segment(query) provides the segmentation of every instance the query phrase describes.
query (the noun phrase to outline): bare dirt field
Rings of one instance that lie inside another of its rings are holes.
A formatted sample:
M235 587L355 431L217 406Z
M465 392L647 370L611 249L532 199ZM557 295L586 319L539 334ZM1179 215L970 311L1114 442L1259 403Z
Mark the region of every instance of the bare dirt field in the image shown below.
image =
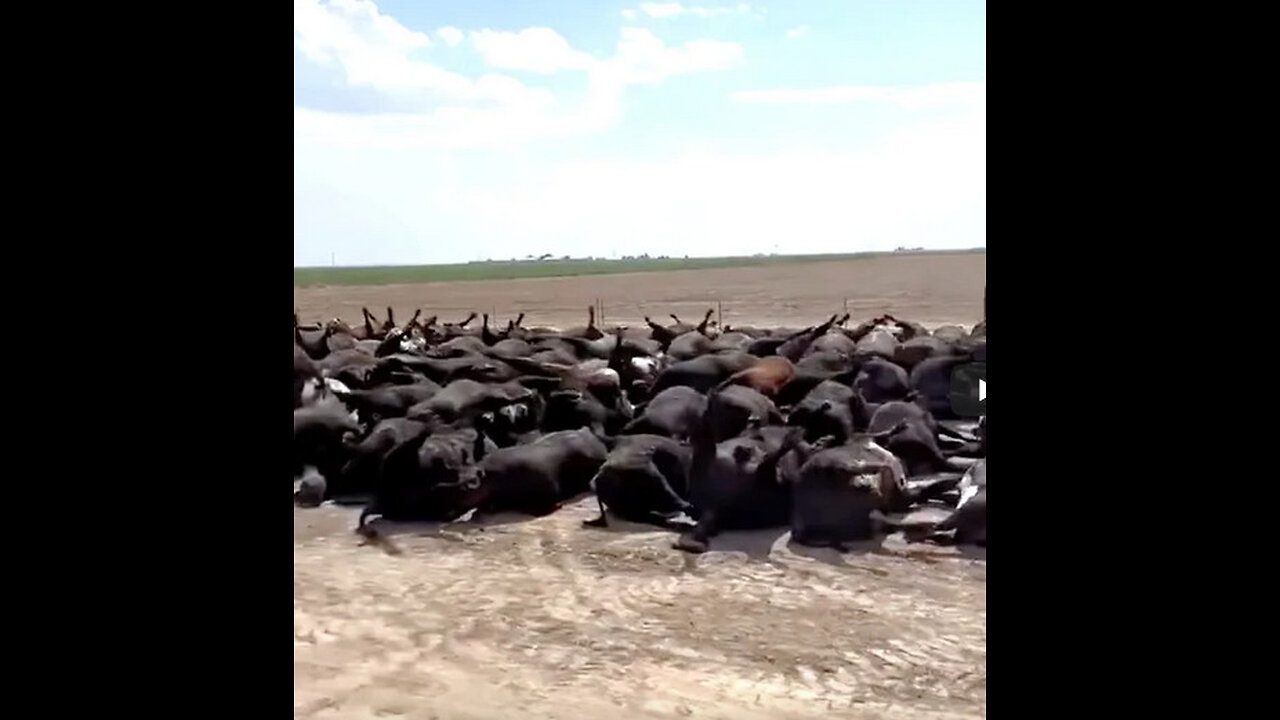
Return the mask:
M294 289L294 302L304 322L340 317L349 322L360 322L362 305L383 316L388 305L405 320L419 307L427 317L437 313L442 321L458 322L470 312L488 312L505 325L506 319L525 311L525 325L580 326L587 322L586 308L599 299L605 307L604 323L641 324L646 313L658 322L669 322L669 312L694 322L720 301L725 323L809 326L846 307L855 321L886 311L930 326L952 322L970 325L980 320L986 275L985 253L885 256L837 262L574 277L359 287L311 287Z
M596 512L593 498L585 498L544 519L508 516L444 525L387 526L390 543L370 545L352 532L358 510L333 507L295 511L295 718L333 718L548 719L700 717L745 720L831 716L861 718L980 718L986 711L985 552L904 543L896 537L843 554L792 545L785 530L721 535L706 555L690 556L670 548L674 533L615 520L607 531L580 526ZM499 317L527 311L530 324L581 325L583 311L597 296L606 302L606 322L630 322L641 303L651 314L692 316L720 298L728 322L807 324L840 308L845 297L855 320L884 310L929 324L980 320L986 258L979 255L873 259L825 265L430 285L294 290L303 318L358 317L360 305L432 314L496 309Z

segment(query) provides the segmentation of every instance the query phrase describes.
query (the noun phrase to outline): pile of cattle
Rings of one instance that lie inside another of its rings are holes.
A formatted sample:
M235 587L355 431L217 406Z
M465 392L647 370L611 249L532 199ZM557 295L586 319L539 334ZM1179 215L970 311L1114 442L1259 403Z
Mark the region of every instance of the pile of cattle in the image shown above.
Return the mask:
M460 323L413 319L398 325L390 308L382 322L365 309L363 322L355 328L337 320L302 326L295 312L294 415L295 503L308 507L327 501L363 504L358 530L371 534L374 516L394 521L449 521L474 513L512 512L542 517L584 493L595 492L601 516L584 524L606 527L610 516L682 531L674 547L702 553L721 530L790 527L794 543L834 547L900 530L911 540L985 545L985 419L957 419L950 398L952 369L961 363L985 362L985 326L927 328L885 314L848 329L848 314L805 328L716 327L710 312L696 325L679 321L600 329L590 308L586 326L569 329L523 326L523 315L496 329L473 313Z

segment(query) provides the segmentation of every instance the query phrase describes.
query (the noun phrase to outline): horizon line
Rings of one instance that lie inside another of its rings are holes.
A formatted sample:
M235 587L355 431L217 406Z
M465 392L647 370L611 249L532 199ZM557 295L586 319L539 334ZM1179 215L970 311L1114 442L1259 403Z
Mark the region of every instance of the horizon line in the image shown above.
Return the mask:
M966 248L913 248L826 253L760 253L748 255L707 256L691 255L676 256L666 255L647 256L633 255L619 257L571 256L545 257L548 253L543 253L544 259L532 258L490 258L459 262L350 265L294 265L293 270L333 270L356 269L364 270L383 269L402 269L436 267L458 267L488 263L517 264L549 264L559 262L623 262L665 260L674 261L697 260L756 260L790 258L851 258L884 255L931 254L986 252L985 245Z

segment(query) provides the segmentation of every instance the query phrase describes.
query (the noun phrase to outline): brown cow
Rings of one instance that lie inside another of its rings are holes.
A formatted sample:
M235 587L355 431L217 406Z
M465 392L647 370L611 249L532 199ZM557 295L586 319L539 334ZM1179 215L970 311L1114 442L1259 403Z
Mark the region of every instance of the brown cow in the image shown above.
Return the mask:
M717 387L717 391L731 385L745 385L768 397L775 397L779 391L795 377L796 373L795 367L790 360L781 356L769 356L761 359L753 365L732 375Z

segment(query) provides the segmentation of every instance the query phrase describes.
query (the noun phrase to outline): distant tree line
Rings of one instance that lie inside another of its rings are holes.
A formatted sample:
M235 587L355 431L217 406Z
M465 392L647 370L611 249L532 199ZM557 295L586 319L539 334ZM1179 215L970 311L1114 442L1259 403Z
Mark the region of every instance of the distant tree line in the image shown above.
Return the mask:
M564 255L557 258L549 253L536 256L531 254L519 258L511 258L507 260L499 260L491 259L471 261L467 264L479 264L499 262L542 262L549 261L572 262L586 262L611 260L611 258L588 256L580 258L575 258L568 255ZM647 253L639 255L625 255L617 259L621 261L668 260L673 258L666 255L651 256ZM684 259L689 259L686 255Z

